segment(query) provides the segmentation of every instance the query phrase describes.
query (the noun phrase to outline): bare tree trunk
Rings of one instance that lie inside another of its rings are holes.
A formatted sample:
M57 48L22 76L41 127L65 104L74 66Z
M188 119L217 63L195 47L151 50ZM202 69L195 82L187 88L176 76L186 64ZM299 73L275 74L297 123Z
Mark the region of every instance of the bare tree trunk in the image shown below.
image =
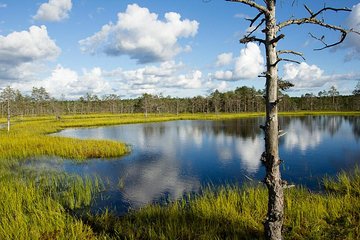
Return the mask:
M145 102L145 118L147 118L148 114L148 108L147 110L148 105L147 107L147 101L146 96L144 100Z
M263 155L263 160L266 167L266 172L265 183L268 189L268 207L267 218L264 226L267 239L277 240L282 239L282 230L284 211L284 198L282 181L279 167L280 163L278 147L278 134L279 130L278 119L278 78L277 59L276 44L277 32L275 12L275 1L267 1L267 7L270 13L266 18L266 54L267 58L266 87L266 121L264 129L265 135L265 152Z
M9 133L10 129L10 124L11 112L10 105L10 101L8 98L7 105L7 130Z
M179 101L177 98L176 103L176 115L179 115Z

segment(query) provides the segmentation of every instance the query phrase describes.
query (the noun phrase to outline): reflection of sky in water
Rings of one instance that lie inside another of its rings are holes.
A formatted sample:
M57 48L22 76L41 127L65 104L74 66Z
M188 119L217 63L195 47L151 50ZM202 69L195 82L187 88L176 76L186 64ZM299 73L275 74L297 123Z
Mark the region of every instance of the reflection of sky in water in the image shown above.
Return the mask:
M141 206L142 204L151 202L155 199L158 199L160 194L167 192L172 199L176 199L182 196L186 192L196 191L200 186L196 178L186 177L180 175L177 167L174 167L172 163L163 158L155 161L155 163L147 164L143 167L131 166L127 169L123 191L126 197L136 206Z
M97 160L89 161L85 164L67 164L64 170L81 174L96 174L101 177L108 179L111 185L108 193L108 201L98 203L102 206L110 205L139 207L147 203L160 200L164 198L176 199L188 192L197 191L201 185L231 183L241 183L245 181L247 176L260 181L264 176L264 170L259 159L264 149L263 135L258 126L264 122L262 118L245 119L220 121L176 121L159 123L139 124L87 129L67 129L59 135L83 138L98 138L120 140L132 145L132 153L118 160ZM280 149L281 157L284 161L282 168L284 178L292 182L304 184L312 188L317 188L318 178L326 174L334 174L341 169L351 168L360 161L360 142L355 140L353 127L357 118L329 117L304 117L300 118L281 118L281 128L288 133L280 139ZM117 211L122 212L126 211L126 207L119 207ZM123 186L119 187L120 180Z
M260 137L256 137L255 139L243 139L242 141L238 141L236 150L239 155L239 156L241 160L243 170L244 169L249 173L256 173L258 170L260 166L260 156L261 154L264 150L264 144Z
M325 133L319 129L315 129L311 130L304 127L303 126L302 122L298 119L295 120L290 122L289 126L287 126L287 132L284 138L285 140L285 144L284 142L285 148L286 150L290 151L296 148L300 149L302 152L306 152L309 148L313 149L317 147L320 143Z

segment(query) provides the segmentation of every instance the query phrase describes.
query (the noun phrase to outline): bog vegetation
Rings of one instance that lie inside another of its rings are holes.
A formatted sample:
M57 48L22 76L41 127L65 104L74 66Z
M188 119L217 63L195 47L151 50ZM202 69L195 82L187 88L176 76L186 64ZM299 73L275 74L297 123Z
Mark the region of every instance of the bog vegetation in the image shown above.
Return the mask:
M263 238L263 227L261 223L265 218L267 199L267 190L260 185L242 187L234 186L226 186L218 188L205 187L202 192L195 196L189 196L176 202L163 205L148 206L138 211L134 211L123 217L114 216L108 211L102 214L87 213L85 209L89 206L94 197L106 187L106 183L93 176L83 177L68 174L52 169L36 170L27 166L26 162L30 159L42 156L55 157L84 161L89 158L104 158L105 162L110 157L119 156L127 153L131 150L123 143L104 140L81 140L48 135L69 127L87 127L133 123L163 121L182 119L207 119L211 120L231 118L261 116L263 113L233 114L150 114L146 117L141 114L65 115L58 119L54 116L30 117L16 117L12 119L12 127L9 133L4 127L0 132L0 239L237 239ZM321 193L311 193L300 187L286 190L286 205L285 237L289 239L356 239L360 237L360 170L356 169L353 173L342 173L336 179L326 178L324 182L325 191ZM5 123L6 119L2 118L0 122ZM352 115L358 113L347 113Z

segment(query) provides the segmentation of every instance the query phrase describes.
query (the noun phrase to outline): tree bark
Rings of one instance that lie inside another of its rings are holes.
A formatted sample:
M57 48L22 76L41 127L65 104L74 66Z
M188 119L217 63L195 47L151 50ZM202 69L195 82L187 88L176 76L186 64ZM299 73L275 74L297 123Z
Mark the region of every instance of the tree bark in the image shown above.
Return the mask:
M10 129L10 122L11 114L10 103L10 99L8 99L7 104L7 130L9 133Z
M283 187L279 165L280 165L278 146L278 134L279 130L278 119L278 76L277 61L278 59L276 50L277 40L276 42L278 30L276 24L276 11L275 1L267 1L267 9L269 10L269 14L265 16L266 28L266 42L265 46L266 50L266 60L267 64L266 81L266 121L264 129L265 135L265 151L263 159L266 169L265 183L268 189L268 207L267 218L264 225L266 237L267 239L276 240L282 239L282 230L284 211L284 200Z

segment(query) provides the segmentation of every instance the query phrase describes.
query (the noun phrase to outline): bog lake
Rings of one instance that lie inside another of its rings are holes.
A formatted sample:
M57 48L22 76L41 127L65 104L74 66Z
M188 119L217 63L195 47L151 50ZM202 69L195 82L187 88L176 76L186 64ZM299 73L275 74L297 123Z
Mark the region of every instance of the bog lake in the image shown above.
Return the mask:
M108 208L121 215L125 213L130 209L135 209L149 203L160 202L177 199L186 194L197 192L204 186L216 186L224 184L243 184L249 182L259 182L265 177L265 170L260 160L260 156L264 150L264 137L259 125L264 124L265 118L240 118L242 119L216 121L188 120L153 123L136 124L91 128L66 129L55 135L86 139L110 139L127 143L131 148L131 154L115 159L91 159L82 163L78 163L68 160L47 159L32 161L34 168L41 169L51 169L87 176L97 176L108 184L106 189L94 199L91 209L103 209ZM279 117L280 127L286 134L280 138L279 146L280 156L283 161L281 168L283 178L292 184L301 185L312 191L321 191L321 180L325 175L334 176L341 170L349 171L360 164L360 118L349 116L303 116L301 117Z

